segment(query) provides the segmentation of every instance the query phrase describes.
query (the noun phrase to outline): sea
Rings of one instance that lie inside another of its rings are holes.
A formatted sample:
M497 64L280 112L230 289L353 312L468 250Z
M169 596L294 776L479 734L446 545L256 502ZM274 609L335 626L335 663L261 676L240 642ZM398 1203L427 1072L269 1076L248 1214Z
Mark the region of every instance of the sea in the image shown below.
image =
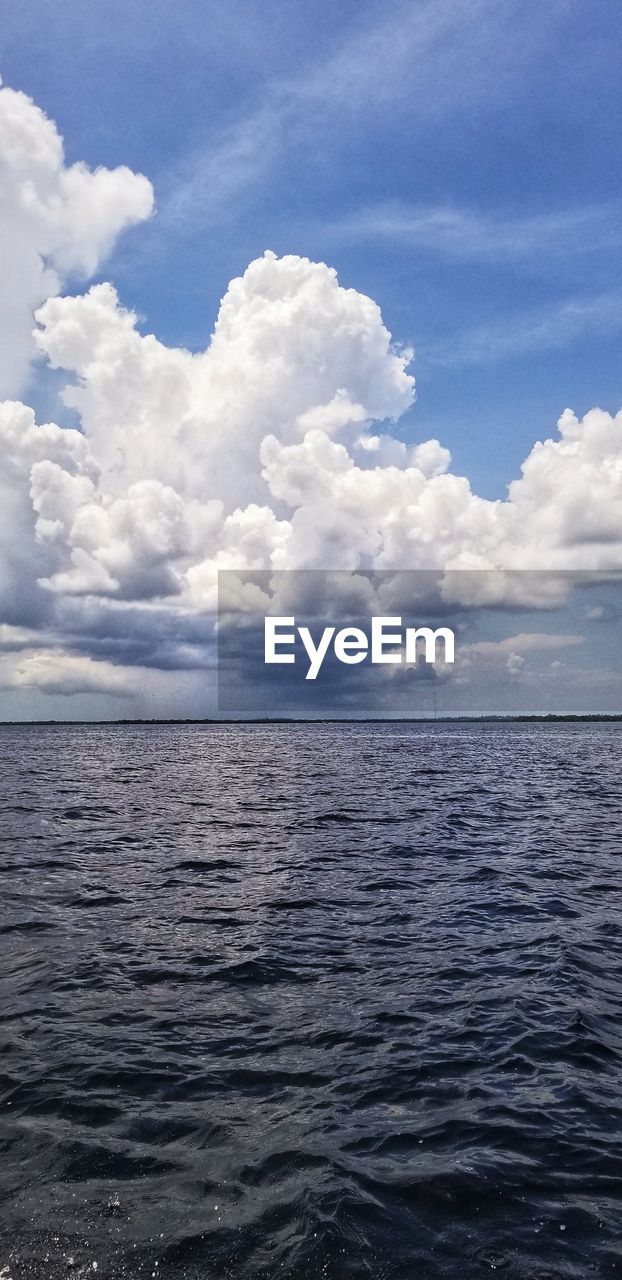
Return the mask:
M0 1277L4 1280L178 1280L480 1280L571 1280L622 1276L622 725L601 723L437 723L42 725L0 726Z

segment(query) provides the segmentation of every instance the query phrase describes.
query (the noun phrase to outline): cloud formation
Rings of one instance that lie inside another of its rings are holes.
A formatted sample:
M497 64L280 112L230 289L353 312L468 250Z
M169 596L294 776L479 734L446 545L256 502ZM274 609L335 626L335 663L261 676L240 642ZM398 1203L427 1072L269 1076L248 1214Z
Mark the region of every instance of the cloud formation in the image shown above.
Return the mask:
M264 189L276 180L285 155L287 174L302 151L306 167L317 168L326 181L326 134L340 147L350 147L352 123L374 131L383 115L391 119L394 132L407 119L407 130L423 134L457 112L484 111L508 104L513 86L524 82L526 66L539 59L565 18L566 0L551 0L547 6L528 3L512 13L513 40L507 41L507 7L496 0L421 0L415 5L406 0L391 5L361 6L355 21L344 25L348 34L291 74L273 79L251 111L237 118L218 134L211 121L203 140L196 139L181 165L176 159L164 183L161 226L208 226L225 211L233 218L246 208L243 194ZM370 221L374 224L378 216L372 209Z
M335 240L386 241L460 260L507 261L525 259L532 267L534 258L589 253L604 245L619 244L621 235L619 206L615 204L589 205L536 216L509 214L493 217L468 208L452 205L411 206L395 203L376 207L357 209L353 215L331 223L327 229Z
M537 354L552 350L568 349L576 340L589 335L593 338L619 332L622 328L622 292L608 291L596 295L570 298L538 309L516 313L510 320L500 317L494 321L468 328L424 349L423 357L428 364L443 367L484 365L515 358L530 352Z
M54 125L27 95L3 86L0 91L0 323L3 338L0 353L0 396L19 393L32 353L32 310L55 293L71 278L86 278L94 274L123 229L148 217L154 204L150 181L126 168L91 170L84 164L65 165L62 139Z
M0 402L0 623L34 639L5 650L1 677L6 687L25 685L55 692L96 691L124 694L131 688L132 668L187 669L204 665L218 568L535 569L622 570L622 419L595 408L580 421L566 409L556 435L535 444L503 502L481 499L450 467L450 454L437 439L406 445L392 426L413 403L412 351L395 345L373 300L340 284L333 269L302 257L263 254L225 292L209 346L199 354L167 347L151 334L143 335L109 283L95 285L82 295L58 296L62 278L92 272L122 227L149 215L152 199L149 182L125 169L90 171L81 165L65 168L58 132L28 98L0 90L0 133L6 177L4 257L9 265L0 313L9 342L0 371L10 389L13 369L23 369L32 349L30 311L36 306L36 350L48 365L69 375L62 399L79 417L80 430L36 422L32 409L17 400ZM35 637L53 636L46 649Z

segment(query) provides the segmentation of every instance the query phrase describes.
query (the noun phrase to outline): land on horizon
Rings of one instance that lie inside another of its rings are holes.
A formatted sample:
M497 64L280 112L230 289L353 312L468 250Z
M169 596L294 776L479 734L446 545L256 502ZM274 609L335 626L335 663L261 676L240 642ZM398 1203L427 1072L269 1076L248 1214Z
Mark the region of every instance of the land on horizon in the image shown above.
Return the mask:
M0 721L0 728L50 725L54 726L87 725L93 726L110 725L126 726L137 725L189 724L195 725L248 724L368 724L372 723L425 724L530 722L539 723L562 722L622 722L621 712L609 714L592 713L580 714L493 714L452 716L392 717L387 716L369 717L221 717L180 717L128 718L93 720L78 719L12 720Z

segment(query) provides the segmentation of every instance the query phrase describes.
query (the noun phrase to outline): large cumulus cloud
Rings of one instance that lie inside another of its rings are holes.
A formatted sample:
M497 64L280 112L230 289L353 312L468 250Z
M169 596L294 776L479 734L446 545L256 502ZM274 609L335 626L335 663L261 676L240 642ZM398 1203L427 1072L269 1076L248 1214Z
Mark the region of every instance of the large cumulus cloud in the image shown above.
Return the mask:
M92 276L123 229L148 217L154 204L150 181L126 168L91 170L81 162L68 167L64 162L63 142L55 126L26 95L3 86L0 90L0 326L0 396L19 393L32 353L32 310L60 289L69 278Z
M56 636L53 662L38 650L15 665L14 685L28 681L52 689L129 687L133 664L200 665L219 568L517 569L622 569L622 419L595 408L580 422L567 409L555 434L534 446L503 501L477 497L467 479L451 472L449 452L435 439L405 446L391 426L413 403L412 352L394 345L374 301L340 284L332 268L300 257L265 254L228 286L207 350L198 354L166 347L153 335L144 336L110 284L98 284L80 296L57 296L64 273L92 271L120 228L150 212L151 191L147 182L126 170L90 172L81 166L65 169L57 131L27 98L1 90L0 136L9 142L3 163L8 169L9 248L1 252L22 265L23 284L9 271L1 316L11 342L28 358L30 348L21 340L24 320L36 306L36 347L40 358L68 375L63 400L79 417L80 430L35 422L31 409L15 400L0 403L0 622ZM123 635L124 668L117 681L109 668ZM80 665L60 674L58 644Z
M22 450L35 535L51 569L42 584L46 591L127 599L167 599L208 606L216 567L530 568L611 569L622 565L622 419L594 409L580 423L569 410L559 419L557 436L535 444L504 501L488 501L474 494L467 479L451 473L449 452L433 439L408 447L391 434L389 419L397 419L413 402L414 380L407 370L412 353L394 349L376 304L354 290L341 288L334 271L322 264L267 253L228 287L209 347L198 355L165 347L152 336L140 336L133 315L122 308L111 285L97 285L82 297L52 298L38 312L38 346L50 363L74 375L63 397L79 414L84 434L32 427L13 434ZM4 409L9 421L24 410Z

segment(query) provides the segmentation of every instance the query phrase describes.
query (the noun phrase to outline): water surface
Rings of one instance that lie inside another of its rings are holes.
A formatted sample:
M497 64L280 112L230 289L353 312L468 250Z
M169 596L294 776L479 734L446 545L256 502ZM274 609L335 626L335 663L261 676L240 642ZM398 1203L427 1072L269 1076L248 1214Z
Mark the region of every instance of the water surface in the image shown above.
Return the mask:
M622 1097L621 730L607 725L364 725L0 727L0 981L0 1272L6 1277L252 1277L434 1280L501 1275L526 1280L620 1275Z

